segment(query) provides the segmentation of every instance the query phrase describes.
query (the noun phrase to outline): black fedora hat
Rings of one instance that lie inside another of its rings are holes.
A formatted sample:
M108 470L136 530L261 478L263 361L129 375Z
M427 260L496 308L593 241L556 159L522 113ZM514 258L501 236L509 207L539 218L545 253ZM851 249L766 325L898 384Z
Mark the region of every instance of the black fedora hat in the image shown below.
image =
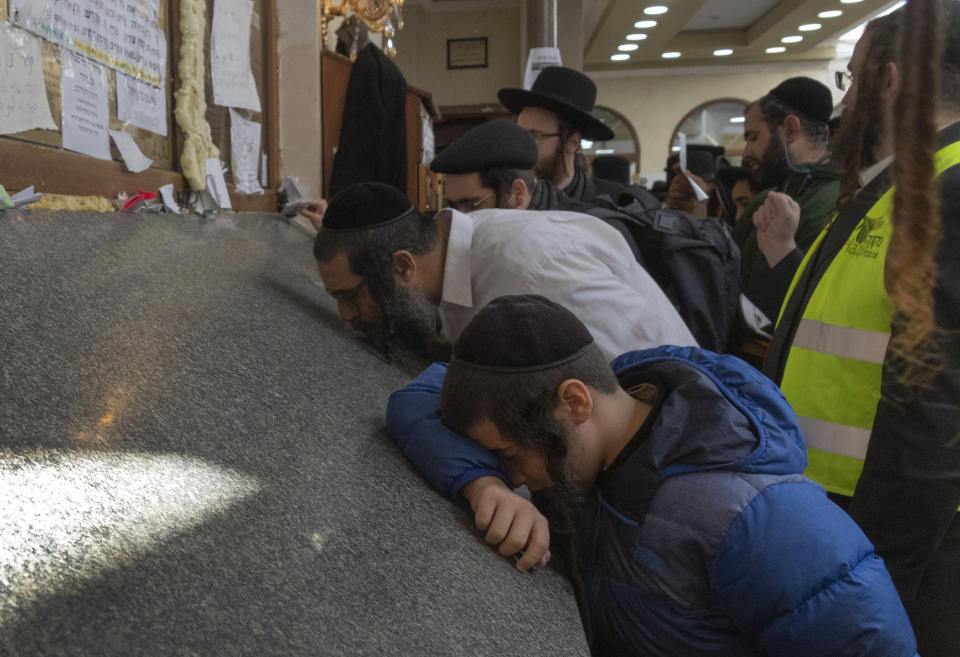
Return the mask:
M500 102L514 114L519 114L522 109L529 106L540 107L554 112L573 125L585 139L604 141L612 139L614 135L613 131L590 113L594 108L597 92L596 86L592 80L584 74L570 68L555 66L544 68L534 82L531 90L516 88L508 88L500 89L497 94Z

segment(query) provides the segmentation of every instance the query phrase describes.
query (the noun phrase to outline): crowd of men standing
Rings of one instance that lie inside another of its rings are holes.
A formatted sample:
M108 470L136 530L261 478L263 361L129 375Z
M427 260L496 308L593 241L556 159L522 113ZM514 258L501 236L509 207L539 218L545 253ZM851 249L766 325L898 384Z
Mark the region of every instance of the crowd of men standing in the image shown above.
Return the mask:
M788 78L745 109L744 171L717 171L715 166L674 176L663 204L643 187L590 177L579 153L581 139L609 140L611 130L592 114L597 89L585 74L562 67L545 68L530 90L502 89L496 94L517 120L488 122L473 129L438 154L430 168L445 175L444 211L422 215L392 186L367 181L345 188L323 208L303 210L319 228L314 250L323 283L346 321L386 352L408 350L442 361L391 398L387 424L404 453L442 494L470 505L487 541L523 569L545 565L568 533L585 626L596 654L801 654L949 655L960 619L960 2L953 0L913 0L907 7L869 23L837 85L846 91L837 125L830 90L810 78ZM635 225L649 217L664 234L664 222L714 236L718 262L735 263L739 290L776 323L760 374L739 360L740 326L721 349L687 316L680 296L696 293L671 283L649 263L651 248ZM674 533L657 525L672 518L691 531ZM743 181L758 192L748 203L735 188ZM512 491L525 483L541 506ZM831 502L810 491L809 479L824 487ZM708 200L697 200L691 181L710 191ZM678 546L703 541L694 556Z

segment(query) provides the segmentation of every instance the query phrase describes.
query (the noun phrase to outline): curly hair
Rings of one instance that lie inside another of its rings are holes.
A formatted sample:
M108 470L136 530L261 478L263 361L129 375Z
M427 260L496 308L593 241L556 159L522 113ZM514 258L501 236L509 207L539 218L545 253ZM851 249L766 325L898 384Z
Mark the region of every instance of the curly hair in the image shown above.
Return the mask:
M895 137L893 174L895 187L893 218L893 235L888 249L885 270L885 285L896 309L895 323L898 329L891 341L890 351L902 383L924 384L938 369L938 357L935 338L934 292L937 282L936 254L942 237L942 218L939 203L939 192L934 165L938 106L956 106L956 73L948 69L956 65L945 58L945 26L951 26L947 34L954 50L960 37L960 8L955 2L943 5L942 0L912 0L905 9L900 58L901 86L894 108L898 129ZM945 88L940 85L944 77L949 83Z

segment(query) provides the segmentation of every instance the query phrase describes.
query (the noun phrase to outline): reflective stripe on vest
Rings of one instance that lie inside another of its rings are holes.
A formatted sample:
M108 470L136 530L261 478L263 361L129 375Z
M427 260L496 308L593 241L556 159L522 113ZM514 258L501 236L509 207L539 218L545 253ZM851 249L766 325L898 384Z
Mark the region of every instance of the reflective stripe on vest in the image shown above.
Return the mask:
M781 385L782 391L794 408L807 443L808 465L805 474L833 492L851 496L862 468L881 390L882 370L894 307L884 287L884 265L892 230L893 192L891 187L866 213L829 266L807 303L788 355ZM937 151L935 167L938 175L948 168L960 164L960 141ZM792 294L812 255L829 229L829 224L806 255L792 282L788 295Z
M803 318L800 322L792 345L824 353L882 365L890 336L889 332L863 330L849 327L832 325L810 319Z

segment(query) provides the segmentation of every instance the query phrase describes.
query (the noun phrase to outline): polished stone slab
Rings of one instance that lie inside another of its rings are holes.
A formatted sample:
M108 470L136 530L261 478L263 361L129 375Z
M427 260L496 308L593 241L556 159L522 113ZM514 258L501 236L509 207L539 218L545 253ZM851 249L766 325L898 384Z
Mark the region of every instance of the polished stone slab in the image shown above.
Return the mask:
M382 427L387 394L408 380L412 373L380 359L343 331L334 306L317 283L308 237L272 215L190 216L11 211L0 215L0 655L168 655L180 657L309 655L587 655L571 587L551 569L522 575L478 539L468 515L436 495L402 457Z

